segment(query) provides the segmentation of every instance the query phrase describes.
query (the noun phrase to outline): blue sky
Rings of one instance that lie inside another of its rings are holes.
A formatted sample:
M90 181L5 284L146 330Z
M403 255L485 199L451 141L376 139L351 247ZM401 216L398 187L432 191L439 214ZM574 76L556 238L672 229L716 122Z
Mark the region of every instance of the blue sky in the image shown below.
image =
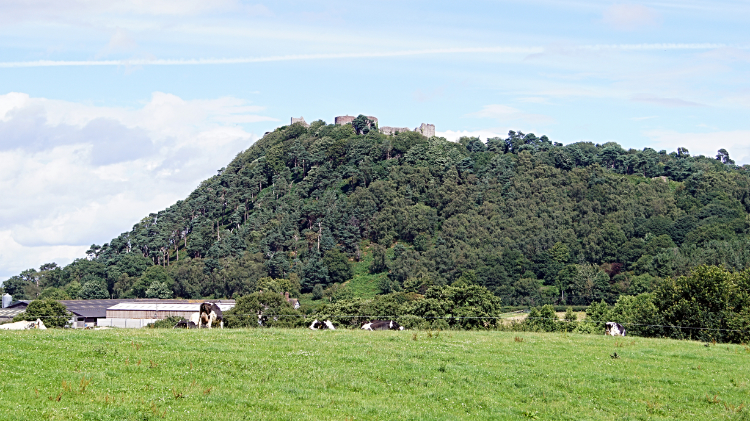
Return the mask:
M554 142L619 142L624 148L689 149L694 154L714 155L723 146L738 163L750 163L750 42L747 27L750 3L743 1L668 0L636 2L530 0L454 2L429 1L284 1L257 3L234 0L153 0L107 1L11 0L0 3L0 189L5 197L0 207L0 279L49 261L68 263L93 243L101 244L129 228L142 217L177 201L264 133L298 116L332 122L335 115L363 113L379 117L381 125L416 127L423 122L435 124L438 134L452 140L461 135L501 136L511 129L548 135Z

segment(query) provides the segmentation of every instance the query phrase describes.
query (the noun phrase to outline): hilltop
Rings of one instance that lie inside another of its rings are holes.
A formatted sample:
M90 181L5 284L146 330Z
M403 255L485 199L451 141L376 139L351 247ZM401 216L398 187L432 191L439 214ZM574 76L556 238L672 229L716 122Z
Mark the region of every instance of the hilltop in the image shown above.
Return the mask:
M317 121L280 127L269 133L196 188L187 198L147 216L107 244L92 246L87 255L63 268L51 263L25 271L5 282L5 290L18 298L41 296L54 298L159 297L234 297L266 289L302 294L311 306L322 296L350 298L399 291L423 293L430 285L480 284L502 299L503 304L536 305L547 303L586 305L595 301L615 302L620 295L650 292L660 279L686 274L699 264L713 264L740 271L750 264L750 167L737 167L722 148L715 157L693 156L683 147L676 151L626 150L616 143L578 143L563 145L542 136L511 131L506 138L462 138L457 143L416 131L384 133L366 124L367 130Z

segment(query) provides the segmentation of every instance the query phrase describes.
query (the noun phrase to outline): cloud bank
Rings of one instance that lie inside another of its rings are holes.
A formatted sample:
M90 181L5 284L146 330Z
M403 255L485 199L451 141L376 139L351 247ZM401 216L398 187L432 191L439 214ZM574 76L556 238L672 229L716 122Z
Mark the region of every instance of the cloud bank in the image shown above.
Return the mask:
M0 279L47 261L56 261L62 264L82 255L91 241L104 242L125 231L144 216L164 208L183 198L201 182L254 142L257 137L236 123L274 120L261 114L263 108L235 98L187 101L171 94L157 92L140 108L134 109L92 106L63 101L35 98L23 93L0 94L0 163L0 189L4 194L4 205L0 209Z

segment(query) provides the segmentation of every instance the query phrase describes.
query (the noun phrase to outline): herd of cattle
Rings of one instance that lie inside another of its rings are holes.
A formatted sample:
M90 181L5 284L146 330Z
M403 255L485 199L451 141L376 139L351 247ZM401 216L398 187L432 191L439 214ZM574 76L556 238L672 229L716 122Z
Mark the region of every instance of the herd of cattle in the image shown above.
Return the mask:
M219 306L213 303L205 302L200 305L200 311L192 315L189 320L185 319L180 320L173 328L184 328L189 329L205 327L211 329L218 321L220 328L223 328L223 314ZM370 331L383 330L404 330L404 327L392 320L376 320L374 321L368 321L361 326L361 329ZM626 330L621 324L614 322L606 322L605 327L605 335L616 336L626 336ZM312 330L335 330L333 323L329 320L322 321L315 319L308 328Z
M361 326L361 329L370 331L381 330L404 330L404 327L392 320L381 321L380 319L375 321L368 321ZM309 327L312 330L335 330L333 323L329 320L321 321L315 319Z
M189 328L187 329L206 327L210 329L217 321L222 329L223 327L223 314L219 306L213 303L206 302L201 304L199 313L194 313L189 320L183 319L176 324L173 328ZM364 323L361 327L362 330L376 331L377 330L404 330L404 327L392 320L377 320ZM614 322L606 322L605 327L605 335L616 336L626 336L626 330L621 324ZM308 328L312 330L336 330L333 323L329 320L322 321L315 319Z

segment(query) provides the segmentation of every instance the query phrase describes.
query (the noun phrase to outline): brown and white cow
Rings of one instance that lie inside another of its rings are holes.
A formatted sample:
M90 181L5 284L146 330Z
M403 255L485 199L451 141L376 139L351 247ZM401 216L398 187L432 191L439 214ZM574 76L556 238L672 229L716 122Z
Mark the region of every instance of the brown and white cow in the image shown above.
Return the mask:
M361 329L373 331L378 330L404 330L404 327L399 325L398 323L392 320L382 321L377 320L375 321L368 322L362 325Z
M220 326L223 330L223 315L222 311L216 303L205 302L200 305L200 314L198 323L198 327L201 327L202 324L206 324L209 329L211 329L213 323L219 320Z

